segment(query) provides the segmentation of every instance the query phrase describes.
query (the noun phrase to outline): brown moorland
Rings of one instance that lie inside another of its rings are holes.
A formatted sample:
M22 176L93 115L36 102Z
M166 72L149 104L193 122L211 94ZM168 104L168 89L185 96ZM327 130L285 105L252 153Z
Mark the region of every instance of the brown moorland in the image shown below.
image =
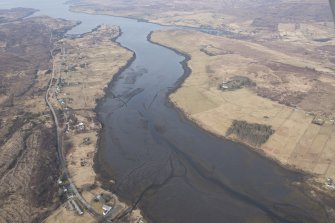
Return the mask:
M210 29L202 32L174 30L157 32L152 35L152 40L189 55L191 59L188 64L193 71L178 91L170 96L171 101L184 111L188 117L213 133L227 137L227 130L231 127L233 122L246 122L245 126L270 126L274 131L265 143L258 146L252 145L268 156L285 164L315 174L323 187L325 178L330 177L335 178L334 148L335 90L334 70L335 54L334 48L335 40L331 11L327 0L281 0L257 0L253 1L239 0L227 1L210 0L205 2L192 0L180 1L159 1L143 0L137 1L105 0L73 0L71 10L91 13L127 16L167 25L175 25ZM235 77L248 77L254 84L231 90L225 90ZM214 33L215 29L229 34L222 36L209 35L201 32ZM230 138L250 143L233 134L229 134Z
M52 118L43 100L50 75L50 51L55 41L59 40L63 33L68 29L76 25L76 22L68 21L46 17L38 17L21 20L21 18L30 14L35 10L27 9L0 10L0 17L8 22L0 25L0 127L0 203L0 222L39 222L60 204L57 195L58 187L55 183L59 175L58 162L56 158L56 142Z
M242 141L258 149L266 155L287 165L315 174L324 182L326 177L335 178L334 163L335 153L333 149L335 145L335 129L334 122L335 100L334 71L328 61L321 63L321 56L316 53L309 57L302 57L272 49L265 46L247 41L209 35L204 33L178 30L158 31L151 36L153 41L167 46L189 55L192 59L187 63L192 70L191 74L177 91L170 96L171 101L186 113L188 117L206 129L220 136L228 136L233 139ZM253 129L269 129L262 127L267 126L274 130L268 140L262 145L250 143L249 137L239 138L239 134L230 134L238 131L232 131L231 126L238 121L245 121L244 127L252 126ZM235 76L245 76L256 84L236 89L230 89L229 84ZM261 125L255 127L251 124ZM195 44L187 44L191 41Z
M65 133L64 138L64 145L67 168L70 176L73 182L84 198L94 209L98 213L102 215L103 211L103 205L110 205L113 209L110 219L116 219L124 213L129 213L121 220L127 222L137 222L142 218L139 210L132 210L127 204L120 202L117 196L111 192L103 189L114 183L102 181L96 174L94 170L94 158L97 147L99 133L101 129L101 125L96 118L95 108L98 100L104 96L106 88L115 75L133 59L134 55L131 51L123 48L113 41L120 33L119 27L113 27L102 25L91 32L79 37L62 39L56 43L62 51L54 57L55 73L54 79L58 80L50 90L52 106L59 111L62 129ZM69 204L66 203L45 220L48 223L61 222L65 219L70 222L96 222L96 220L86 212L81 216L76 215L74 211L69 215ZM108 198L108 202L97 198L102 195Z

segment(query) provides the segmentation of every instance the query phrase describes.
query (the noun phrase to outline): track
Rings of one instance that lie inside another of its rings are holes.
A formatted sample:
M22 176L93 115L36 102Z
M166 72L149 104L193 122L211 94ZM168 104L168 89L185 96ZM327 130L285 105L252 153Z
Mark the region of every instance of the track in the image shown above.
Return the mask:
M74 193L76 198L80 201L85 208L92 216L98 220L98 219L102 217L102 215L101 215L95 211L92 207L82 196L77 189L71 178L67 168L64 156L63 149L63 130L59 125L59 123L57 115L53 106L49 99L49 94L51 89L53 85L53 80L55 76L55 64L53 52L58 48L56 47L57 48L53 48L50 52L52 59L53 62L52 73L49 83L47 91L45 96L45 100L52 114L55 124L56 128L57 146L57 151L61 169L63 173L65 175L69 182L70 187Z

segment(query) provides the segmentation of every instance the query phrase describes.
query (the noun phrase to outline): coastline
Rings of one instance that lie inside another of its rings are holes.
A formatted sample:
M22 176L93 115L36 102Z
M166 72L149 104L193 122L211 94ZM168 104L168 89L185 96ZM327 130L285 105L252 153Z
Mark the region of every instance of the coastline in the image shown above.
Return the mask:
M130 49L115 41L123 34L121 29L119 27L115 27L115 31L118 28L118 35L112 38L109 38L113 43L115 45L130 52L129 57L125 60L121 61L116 57L119 57L117 48L113 48L109 49L105 42L106 41L100 42L100 38L94 39L89 44L75 45L72 49L71 44L67 45L68 40L65 36L62 37L65 43L64 50L58 50L62 53L57 53L60 70L60 77L54 87L56 92L56 87L61 83L62 85L62 77L69 77L69 82L65 84L64 89L71 89L73 90L56 93L59 97L55 97L53 102L59 110L60 113L56 116L55 121L59 115L61 120L64 113L65 115L64 121L65 127L59 130L64 133L67 147L73 142L72 148L69 149L66 154L66 168L61 169L71 168L72 176L67 178L71 181L71 179L75 179L76 182L79 181L78 186L80 193L77 197L81 197L81 193L85 198L83 203L84 205L86 200L92 204L95 199L100 195L104 194L109 195L114 199L122 210L119 214L115 215L113 214L107 215L105 220L113 216L112 221L115 222L123 222L138 223L143 222L138 219L146 221L151 216L150 213L156 210L152 208L145 208L145 199L141 200L140 198L133 202L127 202L121 198L122 195L125 199L127 194L117 193L113 190L118 184L112 180L114 179L118 180L123 178L108 177L104 177L104 174L112 176L115 172L120 173L124 173L116 168L107 168L114 163L115 152L110 153L111 161L110 163L107 159L99 163L98 156L101 151L110 151L112 144L106 143L103 145L104 138L108 138L109 134L105 134L102 132L110 127L114 129L122 129L122 125L126 125L126 122L120 122L119 127L113 120L111 125L104 121L106 119L99 120L102 113L102 117L112 111L112 109L105 109L104 103L107 99L107 105L112 100L120 95L116 89L122 84L120 79L127 77L127 72L121 75L126 69L133 65L138 65L137 62L142 59L143 54L136 50L137 54ZM314 198L315 203L324 203L323 199L327 200L327 202L334 204L335 200L331 200L334 194L319 194L318 191L322 186L326 189L324 182L320 183L311 181L316 177L310 173L296 168L296 167L283 163L266 153L261 149L248 144L233 137L227 137L219 132L215 131L211 131L210 126L205 124L207 122L197 121L197 116L193 116L192 112L188 113L187 106L183 108L183 103L178 103L178 101L174 101L172 96L184 87L183 85L193 72L197 73L198 69L194 66L192 66L192 59L201 63L191 51L186 50L178 51L179 47L177 41L175 45L165 44L163 40L161 45L159 39L155 42L151 40L153 34L155 34L156 30L151 32L147 36L147 41L154 45L159 45L161 51L165 50L162 47L166 48L183 57L173 63L173 65L179 68L179 72L173 72L173 74L178 74L178 78L173 78L169 88L167 88L167 93L161 94L160 103L163 109L172 110L174 119L183 124L198 129L201 135L206 134L207 136L211 136L224 144L227 143L237 147L241 144L246 145L244 149L240 151L249 154L250 156L259 158L261 162L268 162L277 169L280 165L283 169L288 169L298 173L296 180L288 180L284 177L283 184L288 185L294 190L298 189L299 190L308 197ZM94 219L89 215L89 211L85 211L83 216L79 216L73 213L76 210L69 211L68 207L70 206L67 201L57 210L59 212L51 212L57 215L63 211L72 216L62 217L56 221L51 220L46 222L55 223L62 223L62 221L71 222L71 223L92 222L97 219L99 223L103 219L101 207L99 207L99 217ZM69 42L71 41L75 42L81 39L99 32L99 29L105 27L105 25L100 25L90 31L79 35L68 36ZM65 122L72 119L72 111L78 118L76 124L67 123ZM72 68L71 54L79 60L73 71ZM58 174L52 183L57 189L63 189L59 183L57 185L59 174ZM226 151L225 148L218 147L217 153L212 153L215 157L223 151ZM207 144L199 151L207 152L206 147L211 148L211 144ZM117 52L115 58L111 57L111 53L105 53L105 51ZM85 123L85 129L80 131L79 127L80 127L79 123ZM328 212L327 205L325 209L328 215L333 216L335 212ZM93 48L104 48L103 50L95 53ZM240 165L244 164L237 158L234 163ZM66 57L64 66L64 64L65 50L69 57L69 63ZM140 39L146 42L144 37L149 32L143 32L144 34ZM165 62L159 53L156 58L164 62ZM114 64L115 69L112 70L109 66L108 63ZM133 219L137 218L137 221L128 221L132 214ZM81 79L71 79L71 76L76 75ZM245 173L251 175L253 172L246 169ZM66 102L64 106L59 99L65 99ZM77 107L68 107L68 101L70 105L77 104ZM235 186L231 185L234 189L239 187L239 181ZM130 138L126 136L126 140L129 138L132 143L132 134L129 134ZM154 66L154 63L149 62L148 67ZM264 198L271 199L272 193ZM84 144L87 137L90 144ZM228 176L231 168L226 168ZM167 213L165 207L159 209ZM192 142L189 148L196 147L196 143L192 146ZM88 52L90 54L88 61L86 56ZM137 209L137 205L142 208L142 214L140 209ZM171 196L173 193L166 193L167 196ZM187 213L183 209L178 207L182 212ZM308 212L313 209L302 209ZM137 56L139 60L133 64ZM93 79L99 75L101 79ZM233 156L225 156L230 160ZM222 62L223 67L227 65L225 62ZM78 95L72 98L72 93ZM146 145L138 146L136 143L135 145L142 148ZM99 93L95 94L92 93L93 90ZM249 187L248 183L244 184L244 186ZM125 33L129 36L127 28ZM124 116L126 121L129 116ZM221 173L226 173L223 168ZM192 134L190 138L191 138L197 134ZM258 203L259 199L255 199L256 203ZM272 206L276 209L276 203ZM51 69L54 71L58 72L57 69ZM84 171L89 170L87 175ZM223 164L222 159L218 161ZM229 155L229 152L222 155ZM260 188L254 187L257 191ZM317 209L323 212L324 209ZM145 23L140 24L140 26L145 25ZM123 43L123 38L119 41ZM91 56L90 52L93 52L93 56ZM173 140L175 138L171 137L169 138ZM209 192L212 190L203 190ZM51 81L50 86L52 85L53 81ZM109 117L113 118L114 114ZM77 47L79 51L75 51ZM114 60L118 60L117 64ZM180 70L181 66L184 70ZM166 128L170 130L174 128ZM55 156L51 153L51 157ZM136 183L136 187L140 188ZM206 208L206 204L202 208ZM166 70L161 68L161 71ZM89 103L94 100L94 103ZM87 100L89 105L86 105ZM69 132L64 131L69 129ZM257 182L264 182L262 181L254 181ZM144 51L146 53L151 51ZM184 52L191 52L189 54ZM193 156L189 158L192 160ZM156 202L153 203L158 206ZM91 205L95 208L97 206ZM157 114L162 117L158 112ZM81 100L86 102L80 102ZM140 21L140 19L135 20ZM136 66L130 68L132 69ZM69 127L70 124L72 128ZM267 186L265 186L266 191Z
M174 48L166 46L157 42L154 42L151 38L153 31L148 34L147 39L150 43L166 48L185 58L180 64L183 66L184 73L176 82L175 88L171 89L167 95L167 103L171 106L175 108L181 116L207 133L219 138L242 144L248 147L252 151L277 163L278 165L296 172L306 175L305 177L309 178L314 175L301 169L295 167L288 164L284 164L275 158L265 153L262 149L258 148L240 140L236 139L232 137L228 137L217 134L207 129L196 120L190 117L190 116L183 108L179 106L171 100L170 95L178 91L178 90L186 79L192 74L192 69L188 66L188 62L192 59L191 55L185 52L181 52ZM70 11L76 13L81 13L95 15L102 15L133 19L134 19L140 22L144 22L148 23L155 24L165 27L175 27L172 25L166 25L158 23L150 22L149 20L132 17L112 15L105 13L89 12L77 10L74 9L75 6L69 8ZM133 61L133 59L130 64L125 66L120 72L115 75L115 79L119 75L126 69L130 66ZM107 90L113 83L114 78L113 76L113 80L109 84ZM116 42L117 44L126 49L132 51L127 48ZM98 108L100 101L96 105L95 111ZM101 98L102 102L105 98L104 96ZM198 28L196 27L185 27L188 28ZM113 39L114 42L119 36ZM121 32L120 36L123 34ZM134 59L136 59L136 54Z
M335 196L331 192L323 190L319 187L315 185L317 184L312 180L316 179L316 175L298 168L292 165L283 163L279 161L279 160L263 151L261 148L256 147L232 137L226 137L215 133L206 128L200 123L193 118L184 110L177 104L171 100L170 95L176 92L180 88L183 83L192 72L191 68L188 66L188 62L191 60L191 56L186 53L183 53L173 48L168 47L158 43L151 40L151 36L152 32L147 37L148 41L154 44L167 48L184 57L185 57L185 60L181 62L181 64L184 70L184 74L180 77L176 83L176 87L170 90L169 94L167 96L167 102L168 106L172 106L180 113L181 117L193 124L197 126L204 131L217 137L226 140L231 141L245 145L247 148L265 158L274 161L278 165L282 167L293 171L302 175L301 179L304 184L303 187L309 187L306 190L313 188L319 190L323 193L327 193L327 195ZM100 14L98 13L81 12L83 13L92 14ZM101 14L104 15L109 15L107 14ZM136 18L138 21L141 21Z
M273 161L276 165L294 172L300 175L300 182L293 182L294 186L298 186L304 190L306 195L312 199L316 200L326 205L334 205L329 197L335 198L335 194L331 191L326 189L322 183L318 179L317 175L299 168L293 165L287 164L282 163L281 161L270 155L260 148L249 144L236 138L232 137L227 137L216 133L207 128L195 119L191 117L183 107L179 105L172 100L170 96L181 88L184 81L192 74L192 70L187 63L192 60L192 56L185 52L181 52L176 49L162 44L151 39L154 32L151 32L148 36L148 41L152 43L171 50L186 58L180 63L184 69L184 73L179 79L176 83L175 88L170 91L166 96L166 100L169 106L171 106L178 111L179 115L185 120L196 126L203 131L214 136L223 140L226 140L241 144L251 151L269 160ZM317 195L316 195L315 191L317 191Z
M275 162L280 166L302 174L307 175L305 177L309 178L313 176L313 174L297 168L293 166L286 164L281 163L280 161L273 157L272 157L259 148L251 145L245 142L239 140L232 137L226 137L215 133L207 129L194 119L190 117L188 113L175 103L171 100L170 95L178 91L178 90L186 79L191 75L192 69L188 66L188 62L192 59L191 55L185 52L181 52L176 49L164 45L154 41L150 38L154 32L153 31L148 34L147 39L150 43L166 48L185 58L180 64L183 66L184 74L177 80L175 88L170 90L166 97L168 104L176 109L180 115L182 117L190 122L190 124L195 125L207 133L219 138L242 144L246 146L251 150L256 153L262 156ZM134 19L140 22L144 22L148 23L155 24L165 27L175 27L172 25L166 25L158 23L150 22L149 20L132 17L112 15L105 13L90 12L75 10L75 6L69 6L69 11L76 13L81 13L93 15L102 15L133 19ZM121 71L114 76L112 81L109 84L107 89L113 84L113 80L119 75L126 69L130 66L133 61L133 59L130 64L126 65ZM95 111L98 109L100 101L106 100L104 95L99 101L96 106ZM118 37L112 38L114 42L117 38L122 35L122 30ZM132 51L127 48L116 42L117 44L126 49ZM185 27L188 28L198 28L196 27ZM108 176L107 172L105 176ZM136 54L134 59L136 59Z
M93 158L93 168L96 174L97 179L101 182L101 187L107 190L112 191L113 191L111 187L112 187L110 181L113 180L109 173L104 170L101 166L97 160L98 155L101 150L101 149L105 147L101 145L102 143L101 141L102 133L105 127L103 123L98 118L98 111L103 102L106 100L108 93L108 89L114 84L114 80L118 78L123 72L125 70L130 66L136 58L136 53L116 42L116 44L117 44L125 49L130 50L128 51L133 52L133 57L114 75L106 88L104 88L104 94L98 99L95 107L94 110L96 116L95 117L99 122L101 126L101 127L97 132L97 144L94 157ZM121 201L126 203L127 205L131 206L131 203L128 202L122 199L120 199ZM118 38L114 38L116 39L112 41L114 41ZM118 37L122 35L120 33L120 35Z
M96 212L102 214L102 203L94 201L99 194L104 194L112 200L113 204L113 211L104 217L110 219L117 219L126 212L133 223L143 218L139 210L131 209L114 194L109 191L104 190L103 182L99 180L99 176L95 169L95 164L94 159L99 150L100 134L103 128L102 124L97 119L97 111L99 104L103 101L108 89L113 82L136 58L136 54L132 51L123 47L114 41L122 34L119 27L112 27L101 25L86 33L73 38L63 38L62 46L69 48L66 55L62 55L58 54L56 59L58 66L62 67L63 63L63 57L66 58L67 67L75 65L76 69L70 73L59 74L59 78L62 78L68 84L61 87L62 94L58 93L57 100L67 101L66 106L57 105L58 109L65 111L68 121L64 128L65 133L64 144L67 149L65 160L71 179L81 193L87 203L93 206ZM53 222L58 215L68 216L67 210L60 211L65 208L61 207L56 215L50 218L45 222ZM80 222L83 219L89 222L93 222L93 219L85 213L84 218L73 216L72 221L76 221ZM113 62L106 61L101 63L100 55L106 55L103 57L114 58ZM79 131L77 123L85 123L85 128ZM88 89L81 93L73 89ZM90 45L97 40L99 44L90 46ZM110 33L114 33L114 37L110 39ZM114 55L119 55L116 59ZM54 104L59 103L54 100ZM84 140L88 140L87 145ZM80 47L84 44L86 47Z
M311 177L312 174L300 169L296 169L295 167L289 165L283 164L279 161L272 157L268 155L263 151L259 148L251 145L245 142L239 140L232 137L226 137L215 133L207 129L196 120L191 117L183 108L171 100L170 95L176 92L181 88L183 83L192 73L192 69L188 66L188 62L192 59L191 55L181 52L176 49L166 46L152 40L150 36L154 33L152 31L148 36L148 41L154 44L168 49L173 51L179 55L180 55L186 58L180 63L184 69L184 73L180 79L176 83L176 87L170 90L169 94L166 96L168 104L177 110L180 115L183 119L188 120L191 124L195 125L207 133L224 140L232 141L233 142L242 144L247 147L254 152L275 162L280 166L284 167L301 174L308 175L305 177Z
M121 47L133 53L133 56L129 59L125 65L120 68L118 72L114 74L112 78L108 84L104 89L104 93L97 99L95 108L93 110L95 114L95 118L99 121L101 127L96 131L97 137L96 145L93 158L93 169L95 173L95 177L99 183L101 188L104 190L110 191L115 194L120 202L124 203L128 206L126 210L119 215L118 215L112 220L119 220L136 209L136 207L133 207L130 203L125 200L121 198L116 194L111 189L109 185L111 180L112 180L108 173L102 169L96 159L97 159L98 154L101 149L101 135L105 127L103 123L99 120L97 115L99 108L106 98L111 85L113 85L115 79L117 79L123 72L125 70L131 65L136 58L136 53L128 48L121 45L121 44L115 41L122 35L121 28L120 30L119 35L111 40ZM140 217L143 218L144 214L138 209L137 209L140 213ZM103 176L108 176L108 183Z
M117 79L136 59L136 53L130 49L117 42L117 39L123 35L122 31L120 27L118 27L119 34L111 39L112 42L118 46L132 53L132 57L126 62L126 64L119 68L117 72L113 74L112 79L108 82L107 86L103 90L103 94L99 95L96 101L95 108L94 106L93 110L95 114L95 118L99 123L101 127L96 131L97 136L97 140L93 158L93 169L95 173L95 177L100 184L101 189L111 191L108 187L101 176L105 174L103 170L99 168L99 164L96 162L97 154L99 153L101 142L101 135L104 128L103 123L99 120L97 115L99 108L106 98L108 91L113 84L115 79ZM115 194L121 203L125 203L131 207L126 207L127 209L120 213L122 215L118 215L112 220L117 220L121 219L125 215L130 213L135 210L132 206L121 199ZM101 25L92 30L93 32L99 29ZM91 33L87 32L80 36ZM144 215L141 212L140 217ZM130 210L129 212L129 208L131 208Z
M142 22L152 24L158 25L164 27L176 27L193 28L197 28L199 27L195 27L189 26L191 27L185 26L181 26L169 25L158 23L153 22L149 20L135 17L129 16L114 15L106 13L91 12L76 10L76 5L71 5L73 4L69 3L69 11L75 13L81 13L90 15L94 15L111 16L121 18L125 18L135 20L138 22Z
M221 33L225 33L223 34L212 34L215 35L236 35L238 38L240 34L237 34L226 29L220 29L208 27L195 26L187 25L176 25L172 23L170 24L161 23L152 21L148 19L144 19L139 17L131 16L126 16L111 14L98 12L94 12L82 11L76 9L76 5L71 5L71 3L69 3L69 11L73 12L74 13L81 13L91 15L111 16L121 18L125 18L135 20L138 22L140 22L157 25L168 28L184 29L189 30L197 31L205 33L209 33L211 31L215 31Z

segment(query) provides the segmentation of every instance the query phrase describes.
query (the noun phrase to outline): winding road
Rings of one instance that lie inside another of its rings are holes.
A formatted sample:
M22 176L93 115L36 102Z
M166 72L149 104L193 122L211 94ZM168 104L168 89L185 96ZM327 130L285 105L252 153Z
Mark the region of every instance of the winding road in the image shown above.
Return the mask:
M102 215L96 212L92 207L82 196L77 189L71 178L67 168L64 156L63 149L63 129L60 127L57 115L53 106L49 99L49 94L51 89L53 85L53 80L55 76L55 60L53 53L57 48L57 47L50 50L51 57L53 62L52 73L46 93L45 98L45 100L52 114L55 124L56 128L57 146L58 157L59 159L61 169L63 173L69 181L69 185L75 196L82 204L85 208L91 215L97 219L102 217Z

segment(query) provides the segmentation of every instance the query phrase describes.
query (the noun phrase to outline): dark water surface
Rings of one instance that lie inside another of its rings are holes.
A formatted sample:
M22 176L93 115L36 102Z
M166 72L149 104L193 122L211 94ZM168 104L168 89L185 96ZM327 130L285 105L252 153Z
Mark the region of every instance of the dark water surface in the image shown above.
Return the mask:
M223 223L304 222L327 222L324 208L306 196L300 188L292 183L302 180L301 175L282 168L273 162L253 152L248 147L210 135L182 117L173 106L167 102L167 94L177 87L178 80L183 77L184 71L181 63L185 58L168 49L148 42L146 37L151 31L164 28L160 26L124 18L76 13L71 13L61 1L30 0L1 0L0 8L19 6L36 8L42 10L37 14L82 21L81 25L70 31L70 33L81 33L86 32L100 24L115 24L121 27L123 34L117 41L136 53L136 60L112 82L105 98L98 106L98 116L104 126L101 139L101 145L96 158L98 168L116 180L116 192L123 199L140 207L151 222L164 223Z

